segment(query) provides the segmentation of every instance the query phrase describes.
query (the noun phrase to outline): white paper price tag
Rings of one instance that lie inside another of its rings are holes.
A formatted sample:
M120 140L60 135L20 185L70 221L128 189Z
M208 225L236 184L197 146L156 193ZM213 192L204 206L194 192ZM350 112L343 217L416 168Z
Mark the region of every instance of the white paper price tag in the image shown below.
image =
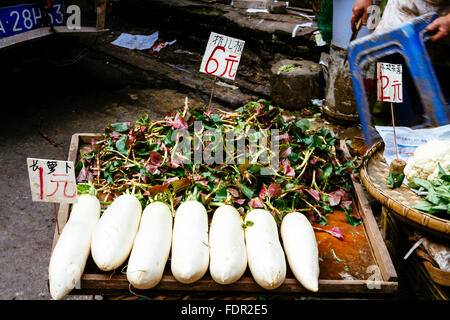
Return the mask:
M33 201L64 203L77 203L77 189L75 175L75 169L72 161L62 161L28 158L27 162L32 198Z
M209 74L234 80L236 75L242 52L244 47L245 41L212 32L210 35L200 68L200 72Z
M378 63L377 66L377 82L378 100L381 101L397 103L402 103L403 101L402 69L402 64Z

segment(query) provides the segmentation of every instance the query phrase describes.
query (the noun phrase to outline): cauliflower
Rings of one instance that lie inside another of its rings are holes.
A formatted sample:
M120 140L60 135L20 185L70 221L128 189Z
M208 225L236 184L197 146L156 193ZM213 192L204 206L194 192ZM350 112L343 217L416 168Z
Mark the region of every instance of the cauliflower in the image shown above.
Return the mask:
M417 177L431 181L432 181L438 178L438 162L446 171L450 164L450 141L438 140L432 140L423 145L419 146L415 151L413 157L408 160L404 172L408 180L412 179L413 177Z

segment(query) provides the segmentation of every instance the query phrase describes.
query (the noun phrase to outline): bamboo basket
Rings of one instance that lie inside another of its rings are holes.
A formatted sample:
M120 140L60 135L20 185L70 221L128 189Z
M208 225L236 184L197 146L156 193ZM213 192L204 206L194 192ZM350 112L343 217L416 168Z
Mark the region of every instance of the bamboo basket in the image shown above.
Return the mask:
M413 208L414 205L423 200L423 199L403 184L400 188L391 189L386 185L386 181L389 174L389 166L383 156L384 146L384 142L380 140L367 150L363 164L361 168L360 176L362 183L370 194L379 202L390 210L398 219L407 223L410 225L442 238L450 239L450 221L426 213Z

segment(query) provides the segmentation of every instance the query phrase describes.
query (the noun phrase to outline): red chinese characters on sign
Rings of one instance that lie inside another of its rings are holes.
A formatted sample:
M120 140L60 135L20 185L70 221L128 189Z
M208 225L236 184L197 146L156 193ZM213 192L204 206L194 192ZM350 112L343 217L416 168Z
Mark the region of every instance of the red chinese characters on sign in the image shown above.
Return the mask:
M33 201L38 201L66 203L75 203L77 198L77 193L75 175L72 162L48 160L36 159L28 158L27 160L30 183L31 190Z
M214 33L211 33L200 69L201 72L234 80L240 60L245 42L241 40L237 39Z
M52 178L49 182L56 184L54 191L50 194L45 195L49 197L53 196L58 192L60 184L64 184L63 195L67 198L71 198L75 197L76 193L76 191L75 191L71 194L67 194L67 188L70 182L68 178L69 178L69 174L52 174Z
M378 63L377 66L378 100L388 102L399 103L403 102L402 70L402 64Z

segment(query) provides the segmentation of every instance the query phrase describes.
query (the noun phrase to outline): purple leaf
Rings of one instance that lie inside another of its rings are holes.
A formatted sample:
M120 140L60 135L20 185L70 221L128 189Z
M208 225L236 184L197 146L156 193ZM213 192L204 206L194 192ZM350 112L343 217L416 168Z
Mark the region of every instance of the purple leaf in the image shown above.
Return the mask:
M344 200L346 201L342 201L341 204L341 208L345 209L349 208L352 204L352 201L350 200Z
M204 114L204 115L208 117L208 120L210 118L212 114L212 110L207 110L209 111L205 111Z
M290 177L294 177L295 175L295 170L290 166L290 162L287 160L286 159L287 163L283 166L283 172L286 176Z
M249 206L253 208L264 208L264 204L262 200L258 197L256 197L249 201Z
M157 167L161 166L164 159L162 155L157 152L153 151L150 151L149 153L150 157L150 161L149 163L154 166Z
M263 185L259 194L259 196L262 200L263 199L266 197L267 193L267 189L265 185Z
M317 222L317 218L313 211L309 211L305 213L306 218L311 222Z
M150 164L147 164L145 167L145 169L149 171L152 174L156 174L156 173L158 169L158 167L154 165Z
M314 157L310 160L310 164L314 165L314 163L315 165L318 160L318 158Z
M344 238L344 236L341 230L337 227L334 227L328 232L335 237L340 240L343 240Z
M275 136L274 138L276 139L274 139L275 141L279 140L288 139L290 138L288 134L289 133L283 133L285 134Z
M179 113L177 113L174 119L171 123L173 129L184 129L188 128L188 125L185 119L181 117Z
M91 181L93 177L92 173L87 167L83 167L80 171L77 177L77 182L81 183L84 182Z
M285 147L283 151L282 149L280 156L282 156L280 157L284 159L290 156L292 152L292 148L290 147L286 148Z
M276 197L282 194L282 190L280 186L280 184L276 183L272 183L267 189L267 195L272 198Z
M111 132L111 137L114 139L119 139L121 136L121 134L115 131L112 133Z
M239 197L239 191L233 188L229 187L228 186L227 190L232 196L236 198Z
M164 182L164 184L170 184L171 182L179 180L179 178L177 177L171 177L173 178L166 179Z
M316 190L312 189L307 189L306 191L317 201L321 200L320 199L320 196L318 192Z

